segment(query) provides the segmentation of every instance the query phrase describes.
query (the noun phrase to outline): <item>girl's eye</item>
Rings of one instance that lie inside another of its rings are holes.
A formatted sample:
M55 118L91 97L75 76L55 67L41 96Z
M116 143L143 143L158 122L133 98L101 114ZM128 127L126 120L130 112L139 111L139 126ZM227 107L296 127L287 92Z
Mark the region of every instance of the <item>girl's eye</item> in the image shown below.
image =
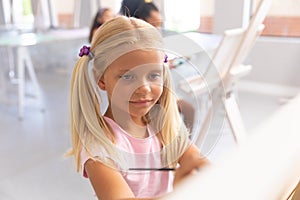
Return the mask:
M150 80L156 80L160 78L161 76L161 74L159 73L153 73L149 75Z
M125 75L121 75L120 78L124 80L128 80L126 81L130 80L133 80L135 78L134 75L126 74Z

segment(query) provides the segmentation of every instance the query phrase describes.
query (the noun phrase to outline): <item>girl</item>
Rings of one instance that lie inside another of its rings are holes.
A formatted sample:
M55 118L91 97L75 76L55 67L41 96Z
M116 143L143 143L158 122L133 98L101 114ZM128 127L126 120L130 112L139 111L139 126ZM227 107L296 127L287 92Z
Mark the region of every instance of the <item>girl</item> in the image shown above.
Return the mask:
M164 55L161 34L153 26L139 19L121 16L111 20L100 27L94 36L90 47L81 48L80 57L74 69L71 84L71 114L72 150L70 154L74 155L78 170L81 170L84 176L89 178L96 194L99 199L156 199L173 190L172 186L196 169L205 165L207 161L189 140L189 134L182 121L178 112L176 101L172 88L168 67L164 65ZM104 115L100 112L102 104L100 89L106 92L108 100L108 105Z

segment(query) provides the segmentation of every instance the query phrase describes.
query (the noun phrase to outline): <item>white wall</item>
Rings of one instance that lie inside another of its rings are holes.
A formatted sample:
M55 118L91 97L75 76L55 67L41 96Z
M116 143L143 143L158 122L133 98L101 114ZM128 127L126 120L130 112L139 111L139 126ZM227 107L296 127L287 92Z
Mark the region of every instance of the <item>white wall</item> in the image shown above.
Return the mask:
M282 85L290 87L300 87L300 38L289 38L267 37L261 37L256 44L248 57L247 62L251 63L253 67L253 71L245 78L246 80L277 85Z
M251 1L249 0L215 0L215 6L213 28L213 33L220 34L221 34L226 30L230 29L244 27L248 25L251 7Z
M273 0L272 5L269 12L269 15L273 15L290 16L300 16L300 11L299 13L300 7L300 0ZM254 0L257 2L256 4L262 0Z
M69 13L73 13L74 9L74 6L75 0L52 0L58 14L59 13L67 14Z

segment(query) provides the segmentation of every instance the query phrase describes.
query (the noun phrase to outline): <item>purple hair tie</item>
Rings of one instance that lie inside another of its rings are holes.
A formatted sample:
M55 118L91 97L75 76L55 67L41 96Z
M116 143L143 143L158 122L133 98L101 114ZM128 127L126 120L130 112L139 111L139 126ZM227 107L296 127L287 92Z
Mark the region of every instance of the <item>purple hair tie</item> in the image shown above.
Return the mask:
M90 47L84 45L80 50L79 55L81 57L85 55L87 55L91 57L92 59L93 55L92 57L90 50Z
M168 57L165 53L164 62L165 63L169 62L168 61Z

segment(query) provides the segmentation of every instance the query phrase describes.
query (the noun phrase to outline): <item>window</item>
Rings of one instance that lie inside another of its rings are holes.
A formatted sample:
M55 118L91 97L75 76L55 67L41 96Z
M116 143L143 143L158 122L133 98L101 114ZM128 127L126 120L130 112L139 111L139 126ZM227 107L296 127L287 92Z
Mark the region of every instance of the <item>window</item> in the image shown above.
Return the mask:
M159 2L163 1L164 9L163 11L165 16L164 23L165 28L171 30L179 32L194 31L199 31L205 33L212 33L214 10L215 0L183 0L185 1L179 0L162 0L160 1L158 0L153 2Z
M32 10L31 4L31 0L22 0L23 10L22 8L21 14L22 12L21 17L22 15L21 19L19 19L21 24L28 25L33 25L34 20Z
M263 35L269 36L292 37L300 37L300 0L273 0L270 10L264 22L265 26L266 26L264 30ZM259 0L252 0L254 1L254 5L256 5L261 1Z
M196 0L164 0L164 14L165 18L164 21L164 25L166 29L175 31L179 32L194 31L198 30L200 23L200 4L201 4L199 0L195 1Z
M215 10L214 8L215 4L215 1L213 0L201 0L200 3L200 26L198 30L199 32L206 33L212 33L213 25L213 18Z
M14 1L13 2L13 8L12 10L14 18L14 22L13 22L16 26L20 28L24 28L28 26L32 26L33 24L34 19L33 18L31 6L31 0L16 0Z

